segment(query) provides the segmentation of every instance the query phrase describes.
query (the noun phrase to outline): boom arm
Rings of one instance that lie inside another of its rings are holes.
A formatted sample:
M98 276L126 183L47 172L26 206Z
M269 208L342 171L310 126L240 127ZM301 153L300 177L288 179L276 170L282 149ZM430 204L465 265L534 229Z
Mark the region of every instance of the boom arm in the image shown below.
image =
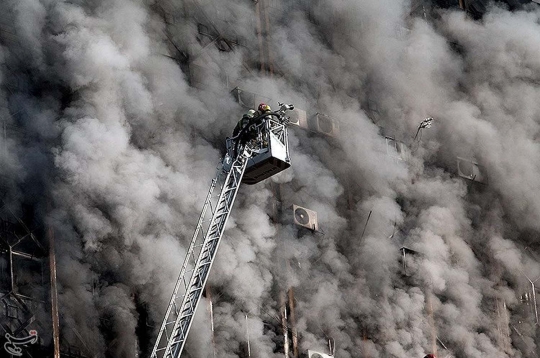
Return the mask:
M256 155L256 149L246 144L234 158L236 151L230 151L223 160L212 182L201 212L195 232L193 236L176 283L163 321L151 354L151 358L180 358L199 302L204 288L228 219L249 160ZM276 112L266 113L266 130L274 135L284 148L288 160L288 146L285 126L288 120L285 116L285 110L292 110L294 106L279 103L280 109ZM215 197L214 190L219 185L221 189L219 195ZM228 144L228 149L233 148Z
M234 161L228 170L224 169L227 160L231 160L230 156L225 157L223 164L218 170L217 176L213 180L205 201L197 226L177 281L154 347L150 358L179 358L184 347L191 324L217 250L236 197L250 154L246 148ZM218 198L212 195L217 184L221 185L221 191Z

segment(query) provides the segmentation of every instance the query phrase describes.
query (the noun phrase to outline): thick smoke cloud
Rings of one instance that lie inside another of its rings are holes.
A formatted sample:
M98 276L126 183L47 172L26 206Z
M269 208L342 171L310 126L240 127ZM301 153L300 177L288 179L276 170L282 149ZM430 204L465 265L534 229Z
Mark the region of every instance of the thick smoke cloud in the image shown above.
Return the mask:
M262 9L271 15L270 30L264 40L275 74L265 76L256 70L260 63L256 5L243 1L51 1L25 0L0 3L0 111L2 130L0 153L2 199L15 211L30 203L56 232L62 336L90 356L131 357L148 354L144 336L156 334L223 146L242 110L227 93L235 84L273 99L291 102L309 113L326 112L340 123L340 135L332 139L291 127L290 144L293 167L255 187L242 187L210 277L211 291L201 304L186 349L192 357L237 357L245 350L248 331L252 357L282 357L281 309L285 290L293 286L301 352L311 349L325 351L328 339L335 340L337 357L419 357L437 351L442 357L533 357L540 337L531 310L529 281L540 276L538 240L540 149L538 142L539 10L532 6L516 12L494 7L478 22L458 10L438 11L433 21L409 16L410 2L388 0L291 2ZM321 233L304 233L287 224L287 214L294 203L317 211ZM456 177L456 156L474 159L486 169L487 186ZM407 161L398 160L381 135L381 128L411 148ZM232 53L218 50L214 32L238 42ZM205 65L204 92L194 87L193 65ZM420 121L434 116L434 125L414 139ZM284 213L278 220L272 211L278 199ZM148 311L150 317L143 323L141 313ZM401 247L411 250L402 258ZM210 301L214 320L209 322Z

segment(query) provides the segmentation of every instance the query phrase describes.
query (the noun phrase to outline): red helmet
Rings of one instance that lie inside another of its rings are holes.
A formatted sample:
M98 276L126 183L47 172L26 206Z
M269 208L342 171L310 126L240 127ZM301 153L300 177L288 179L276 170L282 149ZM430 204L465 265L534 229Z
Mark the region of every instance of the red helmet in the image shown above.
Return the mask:
M263 112L271 111L271 110L270 106L264 103L260 103L258 107L258 111L262 113Z
M425 358L435 358L437 357L433 354L429 354L424 357Z

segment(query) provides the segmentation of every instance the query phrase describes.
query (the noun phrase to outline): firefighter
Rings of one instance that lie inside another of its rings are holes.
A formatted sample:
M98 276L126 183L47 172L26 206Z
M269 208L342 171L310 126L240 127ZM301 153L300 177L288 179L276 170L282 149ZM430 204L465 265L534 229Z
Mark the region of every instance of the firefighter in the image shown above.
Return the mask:
M247 142L256 137L257 132L255 127L260 125L265 117L261 116L266 113L271 111L270 106L264 103L260 103L257 111L252 109L247 112L238 123L233 132L233 138L240 134L242 138L238 138L242 144Z
M259 114L263 114L271 111L271 110L270 106L264 103L260 103L258 107L258 112Z
M247 128L251 124L251 120L255 117L256 117L257 113L255 110L251 109L246 113L244 114L239 122L238 122L233 131L233 137L235 137L240 133L242 129Z
M250 119L248 126L246 130L245 137L243 140L244 143L248 142L256 138L258 133L257 129L263 122L266 116L263 115L266 113L271 112L270 106L264 103L260 103L257 111L255 111L254 117Z
M264 114L272 111L271 110L270 106L264 103L260 103L257 111L250 109L247 113L243 115L242 119L238 122L233 131L233 138L235 138L234 155L237 155L239 146L245 145L247 143L256 139L258 134L257 128L262 124L265 117Z
M238 153L239 147L244 145L251 140L256 137L256 131L252 128L255 123L255 119L259 116L258 112L252 109L251 109L246 113L245 113L235 127L233 131L233 139L235 140L234 149L233 155L236 157Z

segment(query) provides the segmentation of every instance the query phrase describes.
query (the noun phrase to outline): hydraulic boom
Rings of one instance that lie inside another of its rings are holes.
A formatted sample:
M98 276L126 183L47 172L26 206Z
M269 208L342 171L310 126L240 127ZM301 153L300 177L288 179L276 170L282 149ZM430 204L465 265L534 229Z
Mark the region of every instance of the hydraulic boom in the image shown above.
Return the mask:
M293 109L293 105L281 105L281 109L276 112L269 113L254 142L233 150L229 138L228 143L228 152L218 168L216 177L213 179L193 236L185 258L155 344L151 354L151 358L180 358L199 302L204 288L229 216L232 210L237 193L247 168L252 167L252 171L256 177L264 178L269 176L258 174L262 168L267 168L274 163L279 163L281 157L285 162L284 168L288 167L290 162L288 152L285 110ZM215 187L220 187L219 195L214 195ZM276 166L273 172L278 172L284 169Z

